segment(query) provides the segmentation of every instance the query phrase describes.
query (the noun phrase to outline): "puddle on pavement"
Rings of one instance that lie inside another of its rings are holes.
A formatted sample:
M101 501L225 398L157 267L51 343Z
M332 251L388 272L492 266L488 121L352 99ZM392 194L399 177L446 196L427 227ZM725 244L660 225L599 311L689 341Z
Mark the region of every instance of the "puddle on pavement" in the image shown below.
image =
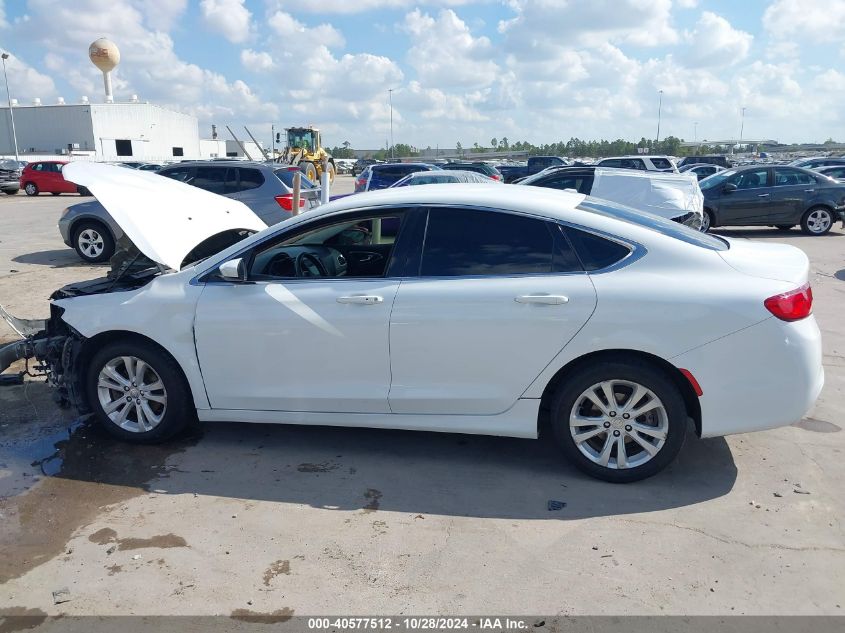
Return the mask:
M150 482L168 476L167 459L196 442L196 437L170 442L165 445L143 446L133 445L113 439L92 422L72 418L49 401L49 391L45 385L30 383L21 387L3 388L0 392L0 548L0 584L18 576L61 553L70 537L76 529L91 522L104 507L146 493Z
M809 431L823 433L834 433L842 430L841 426L826 421L813 418L804 418L793 424L794 427Z

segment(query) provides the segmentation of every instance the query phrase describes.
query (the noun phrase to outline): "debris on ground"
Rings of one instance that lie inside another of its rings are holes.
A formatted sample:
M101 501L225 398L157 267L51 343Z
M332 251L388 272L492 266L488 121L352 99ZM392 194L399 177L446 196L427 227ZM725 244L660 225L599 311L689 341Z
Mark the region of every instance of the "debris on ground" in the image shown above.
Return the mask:
M70 601L71 597L69 589L65 587L52 592L53 600L56 605Z
M548 511L558 511L566 507L567 503L562 501L554 500L549 500L547 505Z

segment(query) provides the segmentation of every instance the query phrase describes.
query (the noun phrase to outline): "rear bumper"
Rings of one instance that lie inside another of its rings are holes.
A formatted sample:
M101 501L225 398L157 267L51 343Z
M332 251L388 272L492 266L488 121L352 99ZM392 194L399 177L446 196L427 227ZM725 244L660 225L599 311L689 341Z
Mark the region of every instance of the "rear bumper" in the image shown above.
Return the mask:
M671 359L677 367L688 369L698 381L703 391L700 401L702 416L702 438L755 431L789 425L797 421L813 406L824 384L821 338L814 316L791 323L772 318Z

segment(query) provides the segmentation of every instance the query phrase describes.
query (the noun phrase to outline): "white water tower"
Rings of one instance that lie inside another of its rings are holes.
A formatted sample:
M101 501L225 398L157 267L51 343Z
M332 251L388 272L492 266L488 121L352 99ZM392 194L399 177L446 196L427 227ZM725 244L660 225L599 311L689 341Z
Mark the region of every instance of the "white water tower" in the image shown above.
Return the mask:
M89 46L89 58L96 67L102 71L104 80L105 94L106 103L112 103L114 100L112 90L112 86L110 72L120 63L120 53L118 47L112 42L105 38L99 38Z

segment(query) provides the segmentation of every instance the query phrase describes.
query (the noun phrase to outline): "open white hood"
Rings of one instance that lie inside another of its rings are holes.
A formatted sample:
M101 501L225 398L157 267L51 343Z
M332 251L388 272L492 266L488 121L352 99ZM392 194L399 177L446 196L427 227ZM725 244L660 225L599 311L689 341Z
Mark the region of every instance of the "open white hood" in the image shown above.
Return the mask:
M159 175L118 166L83 162L71 162L62 169L65 179L85 187L95 196L138 249L146 256L155 262L177 271L190 251L205 240L224 231L235 229L263 230L267 225L243 203Z

